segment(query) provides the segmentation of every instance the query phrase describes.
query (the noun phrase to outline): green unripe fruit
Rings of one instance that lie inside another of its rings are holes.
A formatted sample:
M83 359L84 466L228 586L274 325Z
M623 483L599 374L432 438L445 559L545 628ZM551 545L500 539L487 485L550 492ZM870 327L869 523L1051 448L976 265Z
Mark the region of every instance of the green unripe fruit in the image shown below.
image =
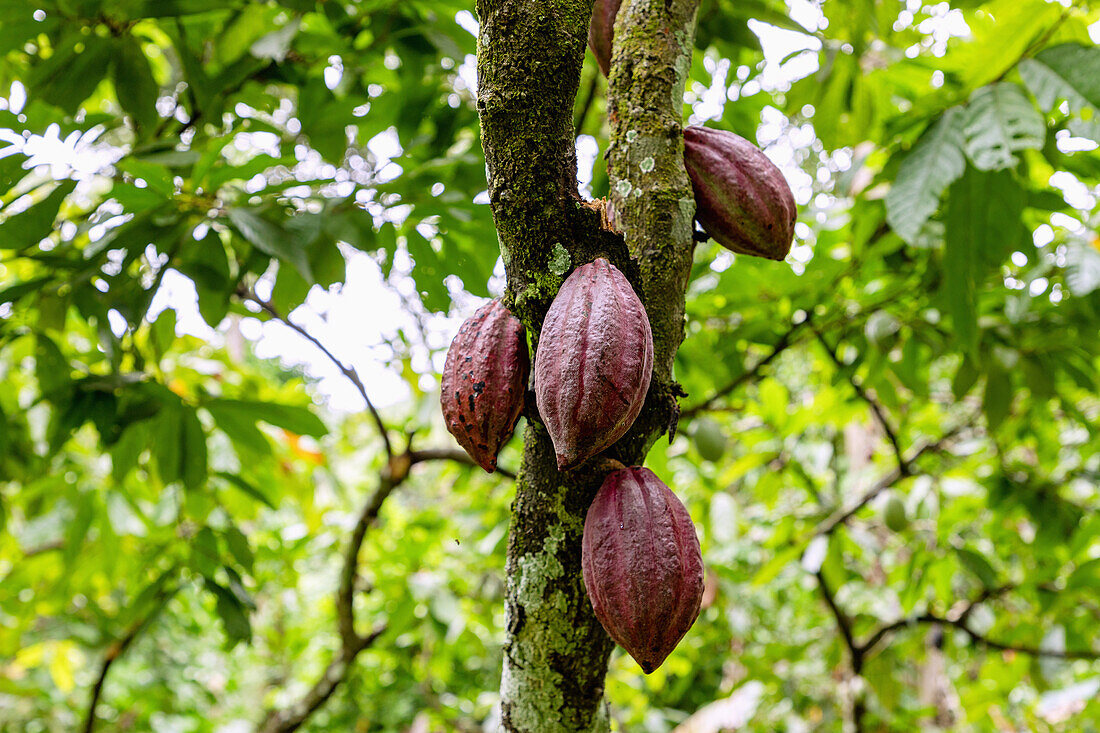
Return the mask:
M726 450L728 441L725 433L720 424L710 418L701 418L694 423L693 438L696 449L702 458L707 461L714 462L722 458Z
M892 495L888 499L883 512L883 518L886 525L893 532L899 533L905 530L908 526L909 522L904 504L899 497Z

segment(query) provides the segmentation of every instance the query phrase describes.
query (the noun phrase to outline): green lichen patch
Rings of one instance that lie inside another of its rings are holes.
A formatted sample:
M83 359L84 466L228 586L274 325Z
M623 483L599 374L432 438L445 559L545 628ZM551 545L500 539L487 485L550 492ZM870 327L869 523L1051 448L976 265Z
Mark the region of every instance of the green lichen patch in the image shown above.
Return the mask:
M560 242L556 242L553 247L548 264L548 269L555 274L562 277L571 267L571 258L568 252Z

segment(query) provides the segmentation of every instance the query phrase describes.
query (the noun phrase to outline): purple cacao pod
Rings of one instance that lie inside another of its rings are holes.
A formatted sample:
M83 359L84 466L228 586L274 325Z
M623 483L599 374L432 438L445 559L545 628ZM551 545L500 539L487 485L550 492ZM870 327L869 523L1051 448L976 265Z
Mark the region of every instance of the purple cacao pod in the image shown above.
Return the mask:
M700 611L704 585L704 570L698 538L687 510L671 490L651 471L643 467L631 467L608 474L587 513L582 536L582 575L595 614L608 634L638 662L647 675L659 667L691 627Z
M554 444L559 471L572 468L610 446L625 434L641 411L649 386L653 364L653 341L647 312L625 276L606 259L601 258L577 268L564 282L546 314L535 357L535 392L539 412Z
M797 211L793 195L782 173L761 150L747 140L733 133L699 126L690 126L684 129L685 165L693 187L697 208L696 217L708 235L733 252L783 261L791 247Z
M615 19L622 0L595 0L589 31L589 46L593 53L601 70L605 76L609 74Z
M480 308L461 325L448 350L442 377L441 400L442 410L448 430L475 461L488 472L494 472L499 450L511 435L523 407L529 371L529 358L523 325L496 299Z

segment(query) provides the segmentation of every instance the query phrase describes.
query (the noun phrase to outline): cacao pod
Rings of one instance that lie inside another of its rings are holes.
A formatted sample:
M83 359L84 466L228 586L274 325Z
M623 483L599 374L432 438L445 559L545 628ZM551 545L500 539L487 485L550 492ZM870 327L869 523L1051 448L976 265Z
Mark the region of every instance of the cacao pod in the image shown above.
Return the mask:
M649 386L653 364L653 341L647 312L625 276L606 259L601 258L577 268L564 282L546 314L535 357L535 392L539 412L554 444L559 470L571 469L610 446L626 433L641 411Z
M631 467L608 474L587 512L582 539L582 574L595 615L611 637L637 661L647 675L659 667L687 632L699 614L704 587L704 573L700 547L690 516L676 495L651 471L643 467Z
M529 371L529 359L523 325L496 299L480 308L461 325L447 352L442 378L441 398L442 410L448 430L479 466L490 473L494 471L499 450L511 435L523 407Z
M761 150L747 140L733 133L699 126L690 126L684 129L685 166L692 183L697 207L696 218L710 237L734 252L783 261L791 247L797 211L793 195L782 173Z
M890 530L896 533L903 532L909 526L909 521L904 503L898 496L891 494L886 503L883 512L883 518L886 525Z
M593 53L601 70L606 77L609 73L615 19L622 0L595 0L589 31L589 46Z
M713 462L720 460L724 454L727 446L727 437L721 425L711 418L701 418L695 421L693 433L694 444L701 457L706 461Z

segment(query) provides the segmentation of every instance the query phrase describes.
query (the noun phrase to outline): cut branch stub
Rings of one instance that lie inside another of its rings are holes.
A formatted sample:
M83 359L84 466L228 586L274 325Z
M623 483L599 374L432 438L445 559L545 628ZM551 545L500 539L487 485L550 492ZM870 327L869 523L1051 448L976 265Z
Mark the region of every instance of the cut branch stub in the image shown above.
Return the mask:
M479 465L491 474L495 469L497 456L501 447L510 437L523 407L529 372L529 358L523 325L497 299L480 308L461 325L448 351L442 376L441 403L447 427L456 440Z
M539 412L554 445L559 471L575 467L613 444L627 432L642 409L651 380L654 350L651 328L645 308L624 275L606 259L600 258L576 269L564 282L545 316L535 360L535 391Z
M592 17L589 28L589 46L593 53L601 70L606 77L609 73L615 21L622 0L595 0Z
M699 126L690 126L684 129L685 166L692 183L697 206L696 217L706 232L723 246L735 252L782 261L792 247L797 210L793 195L782 173L761 150L747 140L733 133Z
M673 492L648 468L634 467L609 473L587 512L582 539L582 574L596 616L610 636L632 656L647 675L659 667L691 627L700 612L704 582L704 574L700 546L689 513Z

